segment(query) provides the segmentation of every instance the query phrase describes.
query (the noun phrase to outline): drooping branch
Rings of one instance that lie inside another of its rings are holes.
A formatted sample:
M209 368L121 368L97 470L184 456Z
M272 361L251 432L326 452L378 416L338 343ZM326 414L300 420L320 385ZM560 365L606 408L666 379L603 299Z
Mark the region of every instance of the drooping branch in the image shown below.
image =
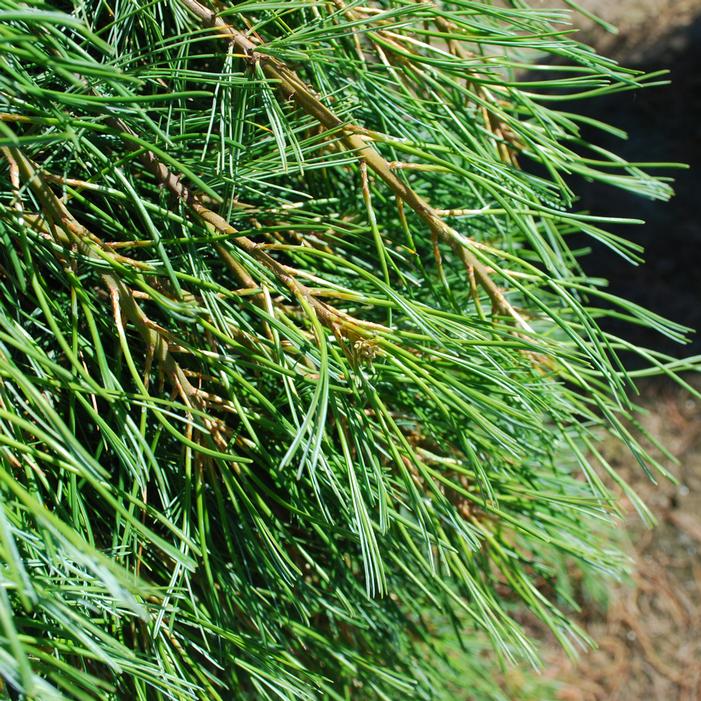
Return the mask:
M82 225L53 191L40 170L17 147L5 147L3 153L12 170L24 179L39 203L44 220L50 234L55 241L65 246L76 246L90 258L111 258L122 264L126 261L135 268L143 268L144 264L139 261L132 260L99 246L99 239ZM134 292L114 274L106 273L101 276L110 295L115 312L123 313L136 327L146 345L148 356L156 359L160 367L173 381L174 385L186 401L197 393L171 352L167 332L151 322L136 301Z
M296 298L312 309L322 324L335 332L340 328L350 330L355 335L365 335L369 332L388 330L381 325L354 318L318 299L312 290L298 280L294 269L280 262L270 255L265 249L250 238L240 234L232 224L223 217L206 206L200 196L185 185L181 177L175 173L151 151L139 151L139 158L160 184L194 213L201 221L215 229L218 233L231 236L234 244L261 264ZM218 254L224 263L238 278L244 285L251 287L256 286L250 275L234 258L220 242L214 245ZM129 126L120 120L114 120L121 131L130 132Z
M529 324L508 301L502 291L492 278L487 267L468 247L469 241L447 224L436 210L409 185L395 175L388 161L380 154L366 134L359 126L346 123L324 104L311 87L283 62L260 51L262 45L226 22L212 10L196 0L179 0L182 4L204 24L219 33L221 37L231 43L235 51L242 54L252 63L257 63L285 97L292 100L303 110L318 121L322 126L339 134L339 141L349 150L355 153L394 193L400 202L406 203L427 226L432 235L450 246L486 291L495 309L511 316L522 329L531 331ZM242 247L249 244L241 242Z

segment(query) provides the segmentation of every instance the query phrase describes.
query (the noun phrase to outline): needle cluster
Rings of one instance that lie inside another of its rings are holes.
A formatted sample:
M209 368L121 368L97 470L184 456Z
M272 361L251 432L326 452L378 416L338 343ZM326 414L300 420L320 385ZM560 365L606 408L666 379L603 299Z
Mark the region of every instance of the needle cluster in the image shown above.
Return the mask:
M665 200L670 184L581 136L613 128L561 108L561 102L655 85L661 78L624 69L574 40L568 11L534 9L524 0L259 0L251 1L0 0L0 679L15 697L40 700L451 699L443 666L459 659L463 686L479 701L501 698L494 671L502 661L537 661L536 643L522 627L526 612L540 620L573 653L587 638L572 621L570 572L620 573L626 562L609 541L622 492L650 516L596 446L607 432L629 448L651 474L662 470L635 437L634 381L618 357L632 351L672 378L693 366L632 345L600 328L601 317L617 316L683 341L686 330L612 294L582 271L570 237L590 236L637 265L642 251L616 233L627 222L578 211L570 184L583 177Z

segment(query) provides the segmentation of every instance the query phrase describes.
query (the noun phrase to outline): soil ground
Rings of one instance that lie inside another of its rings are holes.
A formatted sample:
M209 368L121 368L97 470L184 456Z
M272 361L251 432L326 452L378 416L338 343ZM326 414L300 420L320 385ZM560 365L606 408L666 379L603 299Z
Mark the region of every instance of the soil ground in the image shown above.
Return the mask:
M603 446L620 472L649 505L659 522L654 529L646 528L628 502L625 528L628 539L628 550L634 561L632 581L622 583L611 592L608 607L587 606L583 608L580 622L599 647L574 664L554 645L548 645L546 651L547 676L559 681L559 701L701 701L701 401L667 382L656 381L645 384L642 390L642 403L649 411L642 424L676 457L677 464L660 456L677 480L677 484L663 479L656 485L650 482L633 458L616 448Z
M605 55L612 56L625 65L639 64L660 58L664 60L669 51L683 49L687 31L701 11L701 0L574 0L583 8L617 28L617 34L604 31L593 21L579 15L575 20L581 33L579 37ZM567 0L532 0L534 5L549 9L556 5L567 6Z

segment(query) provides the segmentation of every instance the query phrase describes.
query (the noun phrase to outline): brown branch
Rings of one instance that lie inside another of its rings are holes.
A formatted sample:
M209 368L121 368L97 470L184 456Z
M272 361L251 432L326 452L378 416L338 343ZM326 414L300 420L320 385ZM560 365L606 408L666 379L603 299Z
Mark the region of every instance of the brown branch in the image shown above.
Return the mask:
M44 176L20 150L15 147L3 148L3 154L10 165L14 181L20 173L40 204L45 222L53 239L58 243L67 247L75 246L88 257L96 259L111 257L123 264L125 258L110 251L97 251L99 238L89 232L73 215L53 191ZM112 300L116 320L119 324L122 312L138 330L146 345L148 358L156 358L160 367L171 379L186 403L197 393L172 354L167 331L150 321L137 302L134 293L115 275L107 273L101 276ZM144 266L138 262L126 259L137 268Z
M242 235L222 216L205 206L200 196L188 188L183 182L180 176L172 171L152 151L139 151L139 158L160 184L198 216L205 223L210 225L220 233L232 236L232 243L263 265L298 300L303 300L314 312L321 323L335 332L340 328L345 328L353 335L367 335L371 329L385 329L376 324L357 319L317 299L311 290L296 279L294 269L284 265L267 253L265 248L246 236ZM258 287L248 272L226 249L222 244L218 243L214 247L224 263L248 289ZM128 133L133 132L122 120L115 120L115 124L119 129Z
M378 151L362 129L345 123L316 96L313 90L291 69L284 63L259 51L262 45L253 41L244 33L231 26L198 0L179 0L182 4L204 24L217 32L251 63L257 63L268 78L275 82L284 96L290 99L327 129L336 131L341 141L347 149L354 152L388 185L395 195L410 207L426 224L433 235L449 245L453 250L474 272L475 277L486 291L495 309L509 314L524 330L531 331L529 325L509 303L500 289L492 279L486 267L468 247L469 241L445 223L437 211L407 184L395 175L390 165ZM249 247L249 241L244 242L239 238L241 248Z

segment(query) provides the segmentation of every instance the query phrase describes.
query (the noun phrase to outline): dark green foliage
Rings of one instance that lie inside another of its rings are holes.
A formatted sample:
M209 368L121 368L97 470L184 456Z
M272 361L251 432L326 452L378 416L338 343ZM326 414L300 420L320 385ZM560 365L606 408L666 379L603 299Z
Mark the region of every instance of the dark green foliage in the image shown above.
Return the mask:
M583 231L636 263L640 250L607 229L622 225L576 211L567 181L572 173L663 199L669 184L579 138L580 116L557 112L557 101L653 85L658 78L628 72L572 40L565 13L530 9L525 2L380 0L373 4L279 0L205 6L195 0L36 2L0 1L0 534L0 674L8 687L30 699L451 699L443 666L445 634L461 639L467 652L458 662L467 696L500 699L491 666L512 659L537 661L536 647L515 618L527 608L573 650L584 636L572 623L568 567L615 574L624 566L607 533L616 517L616 502L605 481L629 491L595 448L602 431L618 436L650 471L660 470L629 432L635 413L627 397L633 381L616 356L632 349L668 375L689 368L600 331L597 320L614 313L682 340L685 330L606 293L602 282L584 277L566 239ZM534 63L540 79L524 78L523 68Z

